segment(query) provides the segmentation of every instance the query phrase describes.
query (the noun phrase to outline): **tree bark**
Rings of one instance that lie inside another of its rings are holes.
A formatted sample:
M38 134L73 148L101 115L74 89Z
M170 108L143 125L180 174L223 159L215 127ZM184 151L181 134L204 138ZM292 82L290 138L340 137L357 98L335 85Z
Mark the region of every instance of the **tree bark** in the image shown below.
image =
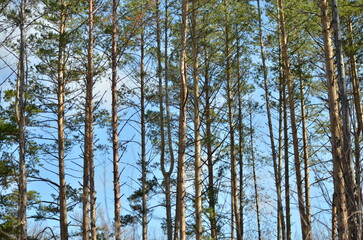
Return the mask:
M147 240L148 224L148 219L147 215L148 211L147 206L147 172L146 149L146 138L145 115L145 71L144 66L145 50L144 44L145 44L144 36L144 32L142 32L140 37L141 41L140 49L141 53L140 76L141 84L140 88L141 94L141 109L140 107L141 113L141 153L141 170L142 178L141 176L142 192L142 239ZM144 31L144 29L141 30Z
M331 0L332 12L332 18L334 30L334 43L336 51L336 60L338 76L339 98L340 98L343 141L343 174L346 185L345 184L346 197L348 209L348 221L349 235L350 239L361 239L361 231L362 231L358 212L361 211L356 202L358 193L355 180L353 162L351 150L352 146L351 141L351 136L350 129L351 131L350 108L348 98L345 68L343 46L340 27L340 21L338 9L338 0Z
M237 35L236 44L237 71L238 99L238 132L239 136L238 149L239 174L239 208L241 227L241 237L243 240L244 232L244 177L244 161L243 157L244 143L243 119L242 108L243 101L242 96L242 88L243 90L240 63L240 46L239 42L240 40L239 29L237 24L236 31L236 37Z
M93 240L96 240L96 222L94 182L94 165L93 160L94 156L93 137L93 76L93 61L94 35L93 37L94 17L94 0L89 0L89 21L88 44L88 54L87 58L88 62L87 66L86 89L85 119L84 150L84 161L83 184L83 222L82 226L83 232L83 240L89 240L89 214L88 212L90 207L91 225L91 235Z
M282 0L278 0L279 16L279 24L281 32L282 50L283 64L284 76L287 82L289 102L290 113L291 127L293 139L294 156L296 177L298 194L298 201L300 216L301 224L301 228L303 239L312 239L311 222L307 219L306 208L306 198L304 202L303 189L303 183L301 173L300 157L299 150L296 121L295 112L294 91L292 81L290 74L290 67L286 33L284 12Z
M361 101L360 88L359 84L358 71L356 61L356 57L354 53L349 53L350 73L351 83L352 81L354 104L356 112L357 125L358 125L355 135L355 182L357 189L356 199L357 209L362 209L362 192L360 187L361 179L361 170L360 137L363 132L363 113ZM353 36L353 25L350 17L349 16L347 22L348 28L349 44L351 47L355 47ZM355 214L357 215L357 225L359 226L361 238L362 236L362 213L363 212L359 211Z
M194 165L195 169L195 177L194 181L195 187L195 208L196 212L195 219L196 221L195 226L196 240L201 240L203 231L202 224L202 193L201 170L201 153L200 130L199 101L199 82L198 73L199 69L198 64L198 52L197 29L197 19L198 11L197 0L192 0L192 20L191 27L192 45L192 49L193 57L192 55L193 67L193 83L194 105L194 142L195 155L194 157L195 161Z
M249 114L250 116L250 131L251 151L251 156L253 175L253 180L254 184L255 196L256 215L258 230L258 239L261 240L262 240L261 223L260 213L259 196L257 181L256 167L255 164L254 144L253 135L252 116L252 114L253 108L251 105Z
M58 105L58 154L59 167L58 165L59 173L59 195L60 211L60 227L61 239L68 240L68 225L66 195L65 165L65 137L64 133L65 129L65 89L65 83L64 74L65 70L64 57L66 41L65 37L66 13L66 0L61 0L61 16L59 30L58 62L58 89L57 93Z
M170 179L174 163L173 150L171 147L170 151L169 149L171 162L170 163L170 167L168 171L166 170L165 155L166 144L165 141L165 131L164 108L163 88L162 67L161 44L160 10L160 1L158 0L156 2L156 20L157 56L157 62L158 94L159 102L160 120L159 125L160 123L160 159L161 171L163 175L165 183L165 202L166 214L167 236L167 240L172 240L172 227L171 210L171 206ZM165 51L164 55L165 61L165 82L167 81L167 63L168 65L167 48L168 45L167 42L168 39L167 28L168 30L167 21L168 4L166 0L165 5ZM171 140L170 124L168 121L168 113L167 115L166 124L168 128L168 137L170 135L170 142ZM165 89L166 95L169 90ZM169 85L165 83L165 88ZM165 96L166 99L169 97Z
M300 55L298 55L299 67L300 92L301 96L300 100L301 112L302 131L303 149L304 174L305 184L305 198L306 218L309 223L311 223L310 194L309 168L309 158L308 139L306 121L307 117L306 115L305 100L304 81L302 76L301 61Z
M231 57L230 56L230 39L229 35L230 27L229 19L227 10L225 14L226 22L224 31L225 39L225 47L224 52L226 59L226 63L225 67L227 87L227 93L228 115L229 128L230 140L230 147L231 169L231 189L232 219L234 218L236 227L237 236L237 240L242 240L241 229L241 225L239 212L238 201L237 175L236 172L236 164L234 130L233 105L232 86L230 72ZM233 221L232 220L232 234L234 227ZM227 9L227 4L225 0L224 4Z
M339 107L338 84L336 79L334 76L334 67L332 39L331 19L329 17L327 0L320 0L321 16L322 28L324 43L325 67L328 90L328 98L330 122L331 136L332 147L333 169L334 192L333 199L333 220L334 218L334 211L336 208L336 214L338 233L338 238L344 240L349 239L348 230L348 215L345 192L345 180L343 176L343 171L342 167L343 159L343 143L342 130L339 113Z
M25 97L26 85L26 41L26 12L27 0L22 0L20 8L20 20L19 24L20 36L19 61L19 65L17 80L17 104L16 111L17 119L19 130L18 132L19 136L19 196L18 219L20 224L19 228L20 232L20 240L27 240L27 205L28 201L27 194L27 182L26 159L26 116L25 109L26 101Z
M119 154L119 144L118 125L119 127L118 118L118 105L117 101L118 97L117 90L117 57L118 53L117 48L117 16L118 18L117 9L118 0L113 0L112 7L112 70L112 82L111 86L112 98L112 131L113 165L113 181L114 203L114 213L115 235L115 240L121 240L121 192L120 187Z
M186 52L187 36L188 24L187 20L188 12L188 0L182 0L182 17L181 40L180 69L181 80L180 85L180 104L179 127L179 138L178 161L178 184L177 201L176 212L177 219L179 223L179 240L186 240L185 203L185 199L186 195L185 188L185 163L186 157L185 153L186 147L186 131L187 93L187 56ZM176 226L176 230L178 229Z
M209 206L208 204L209 210L209 217L211 236L212 239L215 240L217 239L217 232L216 211L216 202L215 195L216 197L216 192L214 184L214 167L212 145L212 137L211 124L212 126L211 111L212 111L210 99L211 98L210 93L209 73L210 69L207 55L207 51L205 48L205 66L204 77L205 97L206 101L205 106L205 114L206 130L206 134L205 138L206 140L207 156L208 178L208 198Z
M274 137L272 120L271 115L270 99L268 79L268 74L267 70L265 53L263 37L262 26L262 16L260 6L260 2L261 1L257 0L258 15L259 31L259 39L260 49L262 64L264 84L266 110L268 121L269 134L271 147L272 157L274 170L275 180L276 191L277 195L278 223L278 239L280 239L280 232L282 232L282 236L285 236L285 229L283 209L281 191L281 175L279 169L277 160L277 156Z

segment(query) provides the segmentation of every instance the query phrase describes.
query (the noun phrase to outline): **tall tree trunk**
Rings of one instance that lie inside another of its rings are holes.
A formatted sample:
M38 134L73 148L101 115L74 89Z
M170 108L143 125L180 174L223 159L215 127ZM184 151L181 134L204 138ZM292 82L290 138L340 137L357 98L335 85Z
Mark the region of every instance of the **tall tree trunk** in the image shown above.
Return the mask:
M353 88L354 105L356 112L357 124L358 126L355 135L355 175L356 179L355 180L357 188L356 200L357 208L360 209L362 208L362 192L360 187L361 179L361 171L360 137L363 132L363 113L361 101L360 88L359 84L358 71L356 61L356 57L354 53L349 53L350 72L350 76ZM353 39L353 25L350 17L348 17L348 22L347 20L348 27L349 45L354 48L355 46ZM362 226L362 212L360 211L356 213L357 215L358 225L360 225L359 229L362 229L361 224ZM362 231L360 234L362 235Z
M262 27L262 15L260 7L260 2L261 1L257 0L258 13L259 33L260 52L261 54L262 65L264 81L265 99L267 116L268 120L268 124L270 140L272 156L274 171L275 178L275 182L277 197L278 221L278 239L280 239L280 232L282 232L282 236L285 236L284 218L282 201L281 190L281 176L278 165L277 156L274 137L272 120L271 116L270 101L269 89L268 78L264 45Z
M169 151L171 160L170 165L168 172L165 167L165 151L166 147L165 140L165 130L164 109L163 90L162 67L161 44L161 38L160 15L160 1L158 0L156 2L156 23L157 27L156 31L157 39L157 60L158 64L157 68L158 86L159 107L160 115L160 136L161 140L160 147L160 160L161 170L164 178L165 184L165 200L167 232L167 239L172 240L172 230L171 207L170 178L172 171L174 163L173 151L172 147ZM168 37L167 28L168 30L167 21L168 4L166 0L165 5L165 56L165 81L167 82L167 66L168 62L167 51L167 41ZM167 113L167 119L168 135L171 138L170 127L170 123L168 122L169 116ZM165 89L168 85L165 82ZM166 88L165 92L169 92ZM168 99L167 95L165 99ZM167 109L168 112L168 106Z
M253 174L253 178L255 194L255 198L256 214L258 230L258 239L261 240L262 240L261 224L260 215L259 195L258 189L257 178L255 162L254 145L253 135L252 116L253 107L251 105L250 108L250 114L249 112L250 118L250 131L251 151L251 159Z
M237 53L236 51L237 64L238 98L238 132L239 136L238 149L239 173L239 208L241 227L241 237L243 240L244 232L244 164L243 160L244 140L243 122L242 105L243 100L242 97L242 80L240 66L240 43L239 45L240 38L238 26L236 28L236 34L237 38L236 41L236 45Z
M64 73L65 71L64 56L66 41L65 37L66 13L66 0L61 0L61 18L59 30L58 62L58 89L57 93L58 105L58 146L59 176L60 212L60 227L61 239L68 240L68 225L66 195L65 166L65 137L64 133L65 129L64 123L65 125L65 86Z
M208 204L209 212L209 218L211 235L211 239L216 240L217 238L217 233L216 210L216 202L215 195L216 197L216 192L214 184L214 167L212 145L212 134L211 127L212 121L211 116L211 104L210 100L211 97L210 92L209 73L210 69L207 55L207 51L205 47L205 68L204 75L205 83L204 81L205 91L205 97L206 101L205 106L205 114L206 130L206 134L205 138L206 140L207 156L208 178L208 198L209 206Z
M141 162L142 170L141 168L142 180L142 235L142 239L147 240L148 224L148 220L147 216L148 212L147 205L147 176L146 147L146 140L145 117L145 73L144 64L145 52L144 54L145 49L144 44L145 44L144 39L144 33L142 33L140 37L141 41L140 49L141 53L140 75L141 85L140 89L141 91Z
M86 95L85 114L84 155L83 195L83 223L82 227L83 231L83 240L89 240L89 216L88 212L90 207L91 223L91 235L93 240L96 240L96 227L95 225L96 221L95 203L94 180L94 162L93 131L93 73L93 58L94 38L93 34L94 18L94 0L89 0L89 18L88 53L87 75L86 80Z
M307 115L306 117L305 98L305 93L304 88L305 88L302 75L302 71L301 67L302 67L301 59L300 55L298 55L299 67L300 92L301 96L300 100L302 124L302 129L303 151L304 173L305 184L305 188L306 214L306 218L308 222L311 222L311 211L310 206L311 208L310 199L310 191L309 170L309 154L308 143L307 128L306 123Z
M18 219L20 223L20 240L27 240L27 204L28 200L27 195L27 182L26 159L26 122L25 109L26 101L25 97L26 85L26 41L26 12L27 0L22 0L20 8L20 20L19 24L20 36L19 65L17 80L17 103L16 112L19 131L19 196Z
M345 193L345 180L343 176L343 171L342 167L343 159L343 139L339 113L339 106L338 85L337 80L334 76L334 67L332 39L331 19L329 17L327 0L320 0L321 16L322 27L324 43L324 49L326 74L328 90L329 109L331 136L332 147L333 169L334 192L333 201L333 221L335 213L334 209L336 209L336 215L338 231L338 238L344 240L349 239L348 230L348 215L346 198Z
M115 240L121 240L121 194L120 185L119 156L119 146L118 125L119 127L118 118L118 106L117 101L118 97L117 90L117 57L118 53L117 48L117 8L118 2L117 0L113 0L112 7L112 82L111 86L112 96L112 127L113 167L113 181L114 203L114 208Z
M178 161L178 186L177 199L176 214L179 225L179 240L186 240L186 232L185 199L186 195L185 186L185 168L186 152L185 154L186 146L186 130L187 90L187 57L186 52L187 36L188 24L187 20L188 12L188 0L182 0L182 18L181 41L180 70L181 79L180 86L180 104L179 127L179 138Z
M284 178L285 184L285 193L286 229L286 233L282 235L282 239L290 240L291 238L290 203L290 199L289 168L289 160L288 137L287 109L286 92L286 83L282 68L281 59L282 61L281 52L281 36L279 36L279 81L279 166L278 170L280 174L282 183L282 165L284 161L285 172L284 170L285 180Z
M289 240L291 239L291 222L290 201L290 180L289 159L289 143L288 124L287 103L286 84L285 77L283 77L283 98L283 119L284 139L284 156L285 178L285 194L286 216L286 239Z
M171 175L174 169L175 160L174 156L174 152L172 136L171 129L171 121L169 103L169 98L168 75L168 67L169 63L168 52L168 16L169 18L168 11L168 0L165 0L165 17L164 32L165 30L164 37L164 72L165 80L164 78L165 84L165 93L166 115L166 121L167 133L170 163L168 172L163 173L164 176L166 176L166 204L167 212L168 240L172 240L172 225L171 202Z
M97 240L96 215L96 202L95 179L94 150L94 142L93 144L94 139L93 124L94 119L93 114L93 88L94 82L93 78L94 74L94 60L93 56L94 42L94 9L95 2L94 0L90 0L90 9L89 13L90 15L89 19L90 23L89 32L89 42L88 63L88 67L89 77L87 86L88 100L88 104L85 105L89 105L89 113L90 115L88 124L90 125L89 128L90 133L89 136L89 155L88 153L89 159L89 167L90 197L90 207L91 229L91 236L92 240Z
M348 217L349 237L352 239L361 239L361 219L359 219L360 214L356 214L361 210L356 203L358 192L355 180L353 162L351 150L352 146L351 141L351 136L350 109L347 90L345 69L343 49L338 8L338 0L331 0L333 25L334 29L334 41L336 52L336 57L338 77L339 94L341 106L342 132L343 134L343 175L346 183L345 188L347 199L348 213L349 219Z
M304 200L303 191L303 183L301 175L301 171L299 150L296 121L295 112L294 91L292 81L290 74L290 69L288 49L287 42L287 37L285 25L285 18L284 13L283 4L282 0L278 0L279 16L280 24L279 24L281 32L282 50L284 76L287 82L289 102L290 113L291 125L293 140L294 157L297 186L298 194L298 201L300 216L301 224L301 228L303 239L312 239L311 222L307 218L306 209L306 205Z
M193 82L194 104L194 133L195 161L194 165L195 169L195 205L196 215L195 217L196 221L195 226L196 240L201 240L203 231L202 226L202 193L201 170L201 153L200 130L199 101L199 95L198 60L198 53L197 30L197 19L198 11L197 0L192 0L192 20L191 27L192 45L192 49L193 57L192 55L193 67Z
M225 15L226 21L224 33L225 37L225 46L224 53L226 57L226 66L225 73L226 71L227 93L228 115L229 126L230 142L231 173L231 189L232 219L234 218L236 227L237 236L237 240L242 240L241 231L241 225L239 212L238 201L238 190L237 183L236 164L234 130L233 105L232 86L230 72L231 59L230 48L230 39L229 35L230 31L230 26L228 14L227 9L227 4L226 0L224 2L226 9ZM233 233L234 225L232 220L232 233Z

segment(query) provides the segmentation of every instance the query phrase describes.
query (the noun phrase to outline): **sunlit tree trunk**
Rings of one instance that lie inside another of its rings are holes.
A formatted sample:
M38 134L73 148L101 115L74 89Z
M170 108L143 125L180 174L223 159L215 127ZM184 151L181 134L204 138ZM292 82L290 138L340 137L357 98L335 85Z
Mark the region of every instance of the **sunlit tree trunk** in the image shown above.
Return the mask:
M65 70L64 57L66 41L65 36L66 4L66 0L61 0L61 17L59 29L58 63L58 88L57 90L58 108L58 159L59 163L58 167L59 171L59 186L60 220L60 227L61 239L68 240L68 225L66 195L65 167L65 137L64 132L65 128L64 123L65 125L65 83L64 74Z
M96 211L95 200L94 177L94 162L93 123L93 84L94 86L93 77L94 71L93 67L94 61L93 57L94 39L93 31L94 23L94 0L89 0L89 21L88 44L88 56L86 84L86 92L85 115L84 153L83 194L83 223L82 227L83 233L83 240L89 240L89 209L90 207L91 225L91 232L92 240L96 240L97 236L96 229Z
M239 211L238 202L238 190L237 183L236 164L235 145L234 126L233 105L232 86L232 82L230 74L231 68L230 39L229 35L230 33L230 26L228 14L227 10L226 10L225 15L226 20L225 25L224 33L225 37L225 47L224 52L226 59L225 64L225 68L227 87L227 93L228 115L229 129L230 141L231 175L231 200L232 212L231 210L232 218L232 230L231 235L234 231L234 226L233 219L235 219L235 223L237 236L237 240L242 240L241 231L241 225ZM225 8L227 9L227 5L226 0L224 2Z
M345 186L345 181L343 175L342 163L343 161L343 149L342 131L339 113L339 106L338 85L337 80L334 76L334 67L332 39L331 19L329 17L327 0L320 0L321 16L322 29L324 42L325 67L328 90L328 98L330 122L331 138L332 147L333 169L334 192L333 201L333 215L332 220L336 219L338 221L337 225L338 231L338 238L344 240L349 239L348 230L348 215L346 203ZM334 230L334 220L333 223L333 234ZM336 217L334 216L336 211Z
M352 156L351 131L350 108L348 98L346 79L344 57L340 25L340 22L338 10L338 0L331 0L332 12L332 18L334 30L334 42L336 53L335 53L338 76L339 95L341 107L342 135L343 133L343 174L346 185L345 186L347 204L348 208L348 221L349 235L350 239L361 239L361 219L359 219L360 214L356 214L362 210L358 207L356 202L358 193L357 186L355 181L353 161Z
M18 130L19 136L19 196L18 219L20 224L19 228L20 232L20 240L27 240L27 206L28 202L27 193L27 183L26 160L26 123L25 108L26 102L25 98L26 84L26 40L26 10L27 2L26 0L22 0L19 13L20 17L19 25L20 35L19 62L18 66L17 87L16 113L19 131Z
M215 200L216 192L214 182L214 164L213 160L212 139L212 135L211 126L212 122L211 113L212 109L211 108L211 104L210 100L211 96L210 92L209 71L210 71L209 62L207 58L207 52L205 49L205 68L204 75L205 97L206 101L205 106L205 113L206 131L206 135L205 137L206 141L207 155L208 177L208 198L209 206L208 204L209 210L209 217L211 237L213 240L217 240L217 232L216 211L216 198Z
M144 65L145 51L145 46L144 33L142 33L140 37L141 44L140 46L141 56L140 73L141 87L140 85L141 97L141 109L140 107L141 115L141 170L142 178L141 176L142 194L142 239L147 240L148 225L147 212L148 214L147 203L147 172L146 149L146 139L145 116L145 69Z
M117 10L118 0L113 0L112 7L112 82L111 86L112 96L112 124L113 162L113 181L114 203L114 218L115 236L115 240L121 240L121 194L120 185L119 156L119 144L118 125L119 127L118 118L118 105L117 101L118 97L117 90L117 57L118 53L117 48L117 16L118 18Z
M252 114L253 108L251 105L249 114L250 116L250 127L251 155L251 159L253 174L253 178L255 194L254 193L256 210L256 215L258 231L258 239L261 240L262 240L261 223L260 211L259 198L259 194L257 180L256 167L255 162L254 143L254 138L252 120Z
M170 165L169 170L166 170L165 155L166 146L165 139L165 122L166 122L168 134L168 142L171 141L171 137L168 107L168 103L166 103L167 107L166 108L167 113L166 120L164 120L164 107L163 88L162 67L161 44L160 8L160 1L156 0L156 23L157 27L156 31L157 39L157 59L158 65L157 69L158 87L159 106L160 116L160 155L160 159L161 171L163 175L165 183L165 200L166 216L167 238L168 240L172 240L172 230L171 207L171 197L170 188L171 184L170 180L172 171L174 167L174 157L173 155L172 142L169 146L170 160ZM167 55L168 28L167 21L168 4L166 0L165 5L165 38L164 42L165 46L165 51L164 55L165 61L165 88L168 88L167 79L168 74L167 73L168 58ZM168 91L169 90L165 89L165 96L167 102L168 100Z
M193 83L194 105L194 141L195 157L194 155L195 163L194 162L195 172L195 209L196 213L195 218L196 221L195 226L196 240L202 240L202 193L201 170L201 155L200 127L199 104L199 97L198 58L198 52L197 29L197 19L198 11L197 0L192 0L192 20L191 27L192 45L193 77Z
M185 204L185 199L186 195L185 188L185 168L186 152L185 154L186 146L186 131L187 89L187 63L186 46L187 42L188 18L188 0L182 0L182 17L181 40L180 70L181 81L180 84L180 104L179 127L179 138L178 161L178 172L177 176L178 186L177 192L176 219L176 231L179 230L179 238L176 239L185 240L186 238L186 227Z
M358 126L355 133L355 180L357 188L356 201L357 209L362 209L362 192L360 187L361 179L361 165L360 142L360 137L363 133L363 113L361 101L360 87L359 84L358 71L356 61L356 57L354 53L348 53L350 66L349 71L353 89L353 94L357 123ZM355 47L353 33L353 26L350 16L347 22L348 27L349 45L354 48ZM359 211L356 213L357 217L357 225L360 227L357 229L362 229L362 213L363 212ZM361 237L363 237L361 231L360 233Z
M310 195L310 191L309 170L309 157L308 140L307 131L306 120L307 118L306 113L305 100L304 81L302 75L301 62L300 55L298 55L299 66L300 94L301 95L300 99L301 113L302 130L303 150L304 174L305 184L305 196L306 220L311 223Z
M263 37L262 28L262 16L260 6L260 2L261 1L257 0L258 13L259 33L259 39L260 49L262 64L264 83L265 97L266 110L268 121L269 134L271 147L272 157L274 170L276 191L277 193L277 198L278 220L278 239L280 239L281 231L283 236L285 236L284 216L283 211L281 191L281 177L279 165L277 160L277 156L274 137L272 120L271 113L269 89L268 78L268 74L267 70L265 53Z
M285 18L284 13L283 4L282 0L278 0L279 16L279 23L281 34L281 42L282 50L283 66L284 76L286 80L288 89L289 105L290 112L291 126L293 141L295 168L296 177L298 194L298 201L303 239L312 239L311 222L307 219L306 208L306 198L304 202L303 189L303 183L301 174L301 170L299 148L299 144L297 132L297 127L296 123L295 110L294 93L292 81L290 74L290 69L289 56L287 42L287 37L285 25Z
M238 132L239 136L238 149L239 174L239 212L241 224L241 234L242 240L244 235L244 197L245 199L244 192L244 161L243 157L244 143L243 119L242 108L243 101L242 96L243 86L241 74L240 63L240 36L238 32L239 30L237 24L236 31L236 37L237 35L236 43L236 49L237 67L236 65L237 70L238 102Z

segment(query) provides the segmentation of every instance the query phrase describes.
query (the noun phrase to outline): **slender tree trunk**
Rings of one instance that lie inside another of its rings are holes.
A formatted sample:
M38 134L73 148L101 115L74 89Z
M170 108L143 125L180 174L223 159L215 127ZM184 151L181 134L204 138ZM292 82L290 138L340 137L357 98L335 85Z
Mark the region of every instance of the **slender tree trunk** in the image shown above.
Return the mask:
M251 152L251 157L253 173L253 177L255 194L255 198L256 214L258 230L258 239L261 240L262 240L261 224L260 215L259 195L258 189L257 178L255 162L254 145L253 135L252 116L253 107L251 107L250 112L250 130Z
M65 137L64 133L65 129L64 123L65 125L65 86L64 73L65 71L64 56L66 41L65 36L66 4L66 0L61 0L61 18L59 30L59 36L58 57L58 89L57 93L58 105L58 150L59 172L59 188L60 200L59 198L60 206L60 227L61 239L68 240L68 225L66 195L65 167Z
M357 209L362 209L362 192L360 187L361 179L361 166L360 161L361 157L360 150L360 137L363 132L363 112L362 108L360 90L358 74L357 66L356 61L356 57L353 53L349 54L350 72L350 76L353 87L354 106L356 111L357 124L358 126L355 135L355 175L356 179L355 180L357 188L356 201ZM348 27L349 45L354 48L355 46L353 39L353 25L349 16L347 21ZM357 214L357 218L359 229L362 229L362 212L358 210ZM361 231L361 238L363 238Z
M119 144L118 125L119 127L118 118L118 106L117 101L118 97L117 90L117 57L118 53L117 48L117 8L118 2L117 0L113 0L112 9L112 82L111 86L112 96L112 126L113 160L113 174L114 208L115 240L121 240L121 197L120 182L119 159Z
M148 224L148 220L147 213L148 215L147 202L147 173L146 150L146 140L145 117L145 73L144 64L145 52L144 54L145 49L144 44L145 44L144 39L144 33L142 33L140 37L141 41L140 49L141 51L140 77L141 83L141 89L140 87L141 93L141 162L142 170L141 168L142 180L142 235L142 239L147 240Z
M289 157L289 147L288 120L287 107L286 80L284 76L282 77L283 93L283 115L284 143L284 156L285 178L285 194L286 216L286 239L289 240L291 239L291 222L290 201L290 186Z
M242 105L242 88L243 88L242 84L242 80L240 66L240 48L239 39L240 41L239 30L237 26L236 31L236 35L237 37L236 42L237 54L236 52L237 62L237 70L238 92L238 132L239 136L238 149L239 171L239 204L238 202L239 207L241 226L241 237L243 240L244 232L244 164L243 160L244 140L243 124Z
M299 150L296 121L295 112L294 92L293 87L292 80L290 74L289 54L288 53L287 38L285 26L285 19L282 0L278 0L279 12L280 28L281 32L282 50L284 76L287 82L289 102L290 113L291 125L293 140L293 144L295 165L296 179L297 183L298 197L299 212L300 212L301 227L303 239L312 239L311 222L307 219L306 210L306 205L304 200L303 191L303 183L301 173Z
M348 221L349 235L350 239L361 239L361 219L359 219L360 214L356 214L362 209L356 203L358 192L355 180L353 162L351 150L352 146L351 141L351 136L350 129L351 131L350 108L348 98L343 50L342 40L340 26L340 22L338 10L338 0L331 0L333 25L334 29L334 41L336 52L335 57L336 55L338 78L339 94L341 106L342 131L343 135L343 175L346 183L345 188L347 198L348 214Z
M188 0L182 0L182 18L181 41L180 70L181 79L180 86L180 105L179 128L179 139L178 162L178 188L177 197L178 199L176 209L177 207L177 219L179 219L179 240L186 240L185 203L185 199L186 195L185 188L185 163L186 157L185 153L186 147L186 114L187 106L186 108L187 100L187 57L186 52L187 36L188 24L187 20L188 12Z
M208 187L209 217L211 236L212 239L215 240L217 239L217 232L216 211L216 201L215 196L216 194L214 184L214 169L212 145L212 135L211 128L212 120L210 115L211 113L210 93L209 72L210 71L209 64L207 57L207 51L205 51L205 67L204 76L205 80L204 84L205 88L205 96L206 100L205 107L206 135L207 161L208 171Z
M283 133L285 129L283 129L284 117L284 108L283 110L284 102L284 93L283 93L285 90L283 81L281 77L279 77L279 125L278 129L279 135L278 141L279 147L279 154L278 158L279 160L278 165L278 169L280 177L280 185L282 182L282 174L283 154L283 142L284 140ZM282 229L286 229L280 235L278 239L283 239L283 240L287 239L287 223L285 226L284 218L278 217L278 227L282 225ZM289 186L285 184L285 192L289 190ZM285 203L289 203L286 196ZM284 214L284 212L282 208L282 217ZM286 214L288 213L287 208L286 206ZM280 194L282 195L282 188ZM287 215L286 217L286 224L287 222ZM281 206L282 204L282 198L281 200Z
M26 85L26 66L26 22L26 14L25 12L27 4L27 0L22 0L20 8L20 20L19 24L20 36L19 62L19 66L17 80L17 104L16 111L19 130L19 200L18 215L18 219L20 223L20 240L27 240L27 204L28 200L27 195L27 182L26 159L26 122L25 109L26 101L25 97Z
M241 225L238 204L238 190L237 183L236 164L234 131L233 112L233 105L232 86L230 72L230 61L231 63L230 54L230 43L229 32L230 30L229 25L230 25L228 17L228 12L226 11L226 15L225 33L224 31L225 37L225 50L226 62L226 66L225 73L226 71L227 91L228 117L229 124L230 144L231 171L231 193L232 215L235 220L236 229L237 235L237 240L242 240L241 231ZM224 0L225 7L227 8L227 4ZM234 224L232 224L232 233L233 229Z
M285 236L284 216L283 211L281 191L281 177L279 169L277 160L277 156L274 138L273 129L270 106L270 100L268 80L268 74L267 70L265 52L263 39L262 26L262 16L260 6L260 2L261 1L257 0L258 13L259 31L259 39L261 56L263 73L264 81L265 99L268 122L269 131L271 148L273 164L274 168L275 182L277 197L278 219L278 239L280 239L280 232L282 232L282 236Z
M200 131L199 100L199 95L198 60L198 53L197 30L197 17L198 13L197 0L192 0L192 22L191 26L192 44L192 49L193 57L192 55L193 67L193 80L194 102L194 125L195 157L195 180L195 206L196 214L195 218L196 222L195 226L196 240L201 240L203 231L202 226L202 193L201 170L201 152Z
M343 163L343 140L341 122L340 124L339 107L338 84L334 74L334 67L332 37L331 21L328 14L328 5L327 0L320 0L321 16L324 44L325 65L328 90L329 109L331 136L332 147L333 167L334 195L333 196L333 215L332 219L338 221L337 225L338 231L338 238L344 240L349 239L348 228L348 214L346 202L345 187L345 180L343 176L342 161ZM333 234L335 228L333 226ZM335 217L335 211L336 213L336 219Z
M92 240L97 240L97 236L96 219L97 221L96 212L96 201L95 180L95 176L94 153L94 145L93 141L94 141L93 123L94 119L93 114L93 88L94 82L93 78L94 74L94 60L93 56L94 42L94 8L95 2L94 0L90 0L90 12L89 10L90 15L89 40L88 65L89 77L87 87L88 99L89 109L89 115L90 113L89 122L90 126L89 131L90 131L89 138L89 145L90 143L89 152L89 168L90 174L89 172L90 192L90 206L91 228L91 236Z
M168 0L165 0L165 19L164 32L165 30L164 37L164 57L165 63L164 61L165 90L166 117L167 136L168 140L168 144L170 159L170 163L168 172L164 171L163 175L165 176L166 186L166 202L167 222L167 226L168 240L172 240L172 226L171 203L171 175L173 171L175 162L174 155L174 151L173 144L172 140L170 115L169 104L169 98L168 75L168 30Z
M94 18L94 0L89 0L89 25L88 48L88 63L87 67L86 88L85 122L84 160L83 193L83 223L82 227L83 231L83 240L89 240L89 216L88 212L90 207L91 223L91 235L93 240L96 240L97 236L96 231L96 214L94 183L94 163L93 130L93 73L93 58L94 38L93 34Z
M160 11L159 9L160 5L160 1L158 0L156 2L156 18L157 32L156 30L157 38L157 58L158 64L157 71L157 75L159 83L158 88L159 101L160 121L160 135L161 139L160 148L160 160L161 170L164 178L165 184L166 217L167 229L167 234L168 240L172 240L172 230L171 207L170 180L171 172L173 168L174 161L175 160L171 160L171 165L170 169L166 172L165 165L165 150L166 146L165 141L164 107L163 92L162 66L161 51L161 38L160 15ZM168 7L166 1L165 6L166 10L165 11L165 47L167 44L167 28L168 30L167 21L167 13ZM166 46L165 52L165 81L167 81L167 63L168 65L167 56L167 47ZM171 156L173 153L172 148L170 152ZM170 131L170 125L168 128L168 134ZM174 159L173 156L169 158ZM168 86L165 84L165 88ZM166 118L168 119L168 114ZM166 120L169 125L168 121Z
M305 93L304 88L305 88L302 75L301 62L300 55L298 55L299 66L300 89L301 99L300 97L301 106L302 130L303 150L304 172L305 186L305 190L306 212L306 218L308 222L311 222L310 195L310 191L309 170L309 154L308 143L307 128L306 123L307 115L306 117L305 98Z

